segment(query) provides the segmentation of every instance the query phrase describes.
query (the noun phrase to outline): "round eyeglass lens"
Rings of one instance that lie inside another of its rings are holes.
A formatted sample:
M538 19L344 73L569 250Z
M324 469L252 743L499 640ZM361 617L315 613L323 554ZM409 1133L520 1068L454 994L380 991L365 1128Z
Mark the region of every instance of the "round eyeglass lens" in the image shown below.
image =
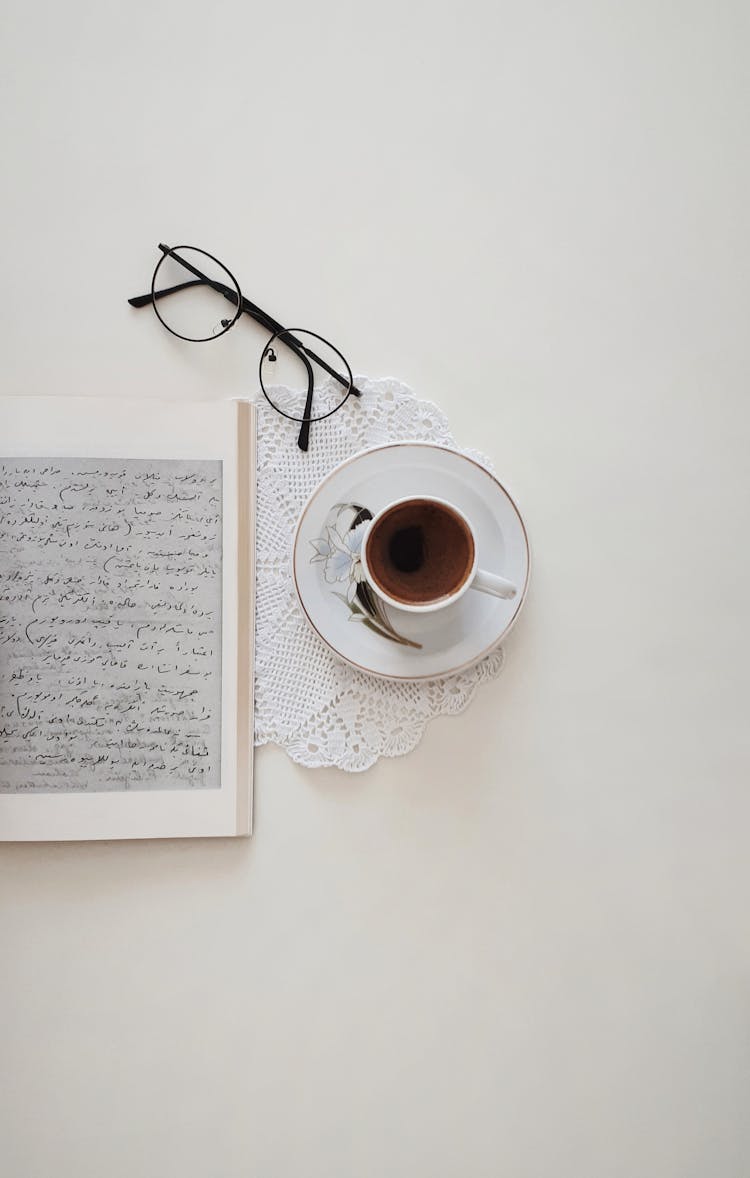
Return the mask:
M157 265L152 282L153 309L165 327L180 338L202 342L222 334L232 326L241 312L241 295L239 287L232 274L213 256L195 247L179 246L164 254Z
M262 352L260 363L260 382L264 395L277 411L294 420L319 420L336 411L348 397L353 381L351 370L343 355L322 337L308 330L295 328L280 331L269 340Z

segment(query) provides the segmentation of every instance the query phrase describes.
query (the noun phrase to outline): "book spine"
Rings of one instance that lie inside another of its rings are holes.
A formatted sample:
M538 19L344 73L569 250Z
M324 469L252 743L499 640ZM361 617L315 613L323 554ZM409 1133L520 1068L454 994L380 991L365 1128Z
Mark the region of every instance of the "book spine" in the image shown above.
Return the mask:
M254 724L253 719L254 669L255 587L256 408L251 401L237 401L238 537L238 615L237 638L238 643L237 726L237 835L249 835L252 830L252 779Z

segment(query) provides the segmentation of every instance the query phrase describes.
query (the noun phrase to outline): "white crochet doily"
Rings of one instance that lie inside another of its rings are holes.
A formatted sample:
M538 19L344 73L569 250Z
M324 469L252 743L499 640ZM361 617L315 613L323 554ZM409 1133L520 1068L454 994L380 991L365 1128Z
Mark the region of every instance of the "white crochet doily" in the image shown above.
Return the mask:
M365 674L336 659L307 624L296 597L291 574L291 538L303 506L319 482L338 464L360 450L394 441L413 440L428 441L458 449L492 469L485 456L457 445L443 413L431 402L417 399L409 388L394 379L372 380L357 376L355 385L364 392L361 401L351 396L341 410L311 428L310 450L304 455L295 444L299 427L263 402L258 403L257 476L257 593L255 695L255 744L277 743L297 762L308 767L335 766L351 772L365 770L380 757L406 754L418 744L429 721L437 715L458 713L467 706L480 683L498 675L504 661L501 648L467 670L438 680L391 683Z

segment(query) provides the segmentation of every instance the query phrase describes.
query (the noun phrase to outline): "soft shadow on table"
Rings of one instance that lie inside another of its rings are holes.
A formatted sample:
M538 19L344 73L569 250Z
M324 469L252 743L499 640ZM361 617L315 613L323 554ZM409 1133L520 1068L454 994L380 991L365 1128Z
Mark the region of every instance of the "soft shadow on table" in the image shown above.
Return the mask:
M0 872L33 871L36 865L58 866L62 878L95 872L97 878L107 877L108 887L126 886L136 877L140 885L163 880L166 872L172 882L191 881L244 878L260 844L267 839L269 850L285 837L283 828L293 820L287 807L314 808L316 804L335 805L339 822L346 824L346 812L359 809L363 795L381 794L383 807L401 802L427 810L457 810L469 821L468 811L480 819L486 798L514 776L512 760L504 760L504 738L512 734L514 747L519 741L519 726L529 723L523 701L533 689L534 631L530 624L532 611L527 604L524 617L509 636L505 644L506 663L499 677L481 685L465 711L431 720L418 747L403 756L382 758L362 773L349 773L336 768L307 769L290 761L280 747L268 746L257 749L253 837L0 844Z
M253 838L198 838L194 839L170 839L5 843L0 848L0 879L6 871L9 881L19 879L18 872L31 872L43 865L48 872L52 867L60 872L59 885L77 875L95 877L99 882L106 877L108 889L117 890L120 885L126 887L136 879L139 887L164 880L166 874L174 884L182 879L193 886L204 877L210 880L239 878L244 875L252 853Z

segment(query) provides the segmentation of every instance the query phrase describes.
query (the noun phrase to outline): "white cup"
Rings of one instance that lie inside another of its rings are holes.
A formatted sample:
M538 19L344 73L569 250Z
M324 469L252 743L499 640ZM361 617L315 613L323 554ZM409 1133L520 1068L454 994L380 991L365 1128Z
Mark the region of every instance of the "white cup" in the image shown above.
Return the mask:
M478 568L478 548L475 531L470 522L460 509L448 501L434 496L422 495L411 495L395 500L380 510L369 523L361 548L361 565L367 583L382 601L394 608L413 613L427 613L441 609L455 602L465 594L470 588L499 598L510 599L516 596L518 590L514 584L501 576ZM368 563L368 542L376 525L384 516L395 508L411 502L430 503L446 508L462 521L472 539L473 551L473 561L461 582L454 591L434 599L416 603L403 601L388 594L374 577Z

